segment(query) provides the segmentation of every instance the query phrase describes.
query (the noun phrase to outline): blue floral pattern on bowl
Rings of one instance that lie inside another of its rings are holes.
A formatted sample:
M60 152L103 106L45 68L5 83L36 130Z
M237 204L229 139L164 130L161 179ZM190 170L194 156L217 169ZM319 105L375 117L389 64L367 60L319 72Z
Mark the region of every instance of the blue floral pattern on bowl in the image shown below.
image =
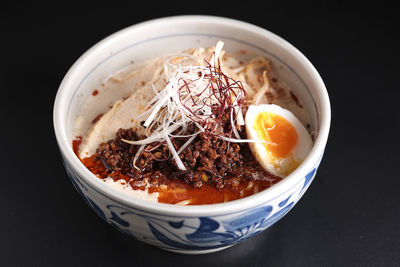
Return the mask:
M101 218L123 233L130 235L139 240L167 250L183 253L205 253L226 248L239 242L247 239L261 232L272 225L284 216L295 204L301 197L315 176L317 167L313 168L300 182L278 197L252 209L238 212L206 217L195 217L191 216L183 217L170 216L133 208L110 198L90 186L64 161L65 166L72 183L85 201Z
M182 253L206 253L226 248L254 236L272 225L284 216L304 194L313 179L322 156L329 128L330 116L330 105L323 82L311 64L297 50L274 34L246 23L223 18L204 16L185 16L151 21L122 31L95 46L77 61L63 80L55 102L54 121L56 135L67 172L73 184L84 200L100 217L120 231L137 239L164 249ZM320 160L307 165L308 174L303 177L294 177L288 186L282 186L285 191L273 196L264 193L265 199L257 198L257 204L248 209L239 207L235 213L223 212L217 215L189 216L179 216L167 215L161 211L149 211L133 203L119 202L117 198L96 189L91 177L81 176L72 162L77 160L70 147L74 121L81 108L82 101L91 94L94 87L98 86L98 82L113 72L129 65L134 61L139 62L154 56L169 53L172 46L177 51L191 47L215 45L218 40L222 40L234 50L244 49L267 57L275 67L277 76L285 77L298 92L302 92L302 98L307 104L313 125L312 129L318 131L318 138L322 138L316 150L319 154ZM177 27L168 27L164 25L177 25Z

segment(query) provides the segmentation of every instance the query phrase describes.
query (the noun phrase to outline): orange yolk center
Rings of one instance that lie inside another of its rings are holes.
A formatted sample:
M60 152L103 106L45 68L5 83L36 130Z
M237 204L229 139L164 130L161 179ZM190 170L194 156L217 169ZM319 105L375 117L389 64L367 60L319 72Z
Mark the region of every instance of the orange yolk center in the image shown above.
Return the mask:
M263 144L265 147L274 157L283 158L290 156L291 152L296 145L298 137L296 129L286 119L279 115L268 112L260 112L256 117L254 124L254 129L256 130L258 138L261 140L265 140L274 144L269 144L265 143Z

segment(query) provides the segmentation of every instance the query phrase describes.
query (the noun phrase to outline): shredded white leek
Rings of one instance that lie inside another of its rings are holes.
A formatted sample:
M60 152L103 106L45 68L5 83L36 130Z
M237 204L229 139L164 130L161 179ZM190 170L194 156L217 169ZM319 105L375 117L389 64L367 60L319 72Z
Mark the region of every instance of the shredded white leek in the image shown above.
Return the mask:
M186 169L179 155L200 133L206 130L200 125L211 125L215 118L211 107L217 105L221 105L220 100L216 95L215 91L211 90L210 87L217 87L217 81L208 77L214 77L213 67L216 67L222 54L223 42L219 41L216 45L215 49L208 66L204 60L189 54L180 54L167 58L164 63L164 73L166 81L165 87L160 90L152 83L152 88L154 92L154 96L145 106L147 110L137 117L145 120L143 124L146 129L147 138L141 140L133 141L122 139L120 140L133 145L141 145L134 158L134 165L145 145L155 142L165 142L169 149L175 161L178 168L182 170ZM233 142L250 142L254 140L242 140L236 128L236 124L240 126L244 125L244 121L242 111L238 103L246 97L239 88L234 88L232 94L232 107L230 117L233 133L236 139L219 136L221 139ZM184 138L191 137L176 151L170 138ZM193 123L197 128L193 134L187 134L187 127Z
M186 170L186 169L183 163L179 157L179 156L174 147L170 139L166 133L165 138L165 139L168 145L170 151L173 157L174 158L178 168L182 170Z

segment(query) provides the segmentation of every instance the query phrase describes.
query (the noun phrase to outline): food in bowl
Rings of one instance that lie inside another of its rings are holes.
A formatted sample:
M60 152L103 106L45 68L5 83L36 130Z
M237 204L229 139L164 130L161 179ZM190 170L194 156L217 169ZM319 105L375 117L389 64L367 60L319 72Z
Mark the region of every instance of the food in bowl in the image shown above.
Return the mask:
M300 99L276 76L268 59L254 55L243 50L230 54L223 50L223 44L220 40L215 47L189 49L181 52L163 56L129 67L109 77L99 88L95 89L84 105L75 121L75 138L73 145L75 153L89 170L107 184L135 197L157 202L184 205L193 205L221 203L249 196L267 188L283 179L298 167L311 150L313 143L309 129L310 119Z

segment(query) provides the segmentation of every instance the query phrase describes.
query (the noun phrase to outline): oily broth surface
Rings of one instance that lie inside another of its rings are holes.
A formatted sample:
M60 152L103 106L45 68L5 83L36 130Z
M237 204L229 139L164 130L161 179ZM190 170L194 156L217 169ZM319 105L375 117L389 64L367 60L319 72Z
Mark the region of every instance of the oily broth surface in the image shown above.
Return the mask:
M155 67L149 68L150 64L159 65L165 60L161 57L149 61L138 64L134 64L112 75L108 78L96 88L93 88L93 92L84 104L79 115L75 120L74 135L84 137L92 127L98 117L110 110L115 102L119 100L128 98L132 94L140 92L142 87L152 81L153 74L156 69ZM209 204L227 201L247 196L258 192L267 188L277 181L256 181L256 183L247 181L242 183L239 191L234 192L227 190L217 190L207 186L202 189L193 188L184 183L176 182L168 184L164 187L156 189L153 188L132 186L132 190L126 187L119 187L120 191L131 194L131 193L138 190L147 192L149 195L156 194L159 202L176 204L191 198L191 203L186 204ZM309 117L306 111L302 106L300 101L293 96L293 92L272 73L270 73L273 87L276 87L277 93L281 97L273 99L272 103L279 105L293 112L301 121L306 126L309 122ZM224 61L228 62L232 68L236 68L252 56L242 51L226 56ZM125 183L129 183L129 177L124 177ZM112 182L108 177L107 183L112 186ZM136 197L144 198L138 193ZM154 201L155 197L147 199ZM114 183L119 182L115 178ZM107 177L99 177L104 179ZM200 198L201 195L205 197Z

